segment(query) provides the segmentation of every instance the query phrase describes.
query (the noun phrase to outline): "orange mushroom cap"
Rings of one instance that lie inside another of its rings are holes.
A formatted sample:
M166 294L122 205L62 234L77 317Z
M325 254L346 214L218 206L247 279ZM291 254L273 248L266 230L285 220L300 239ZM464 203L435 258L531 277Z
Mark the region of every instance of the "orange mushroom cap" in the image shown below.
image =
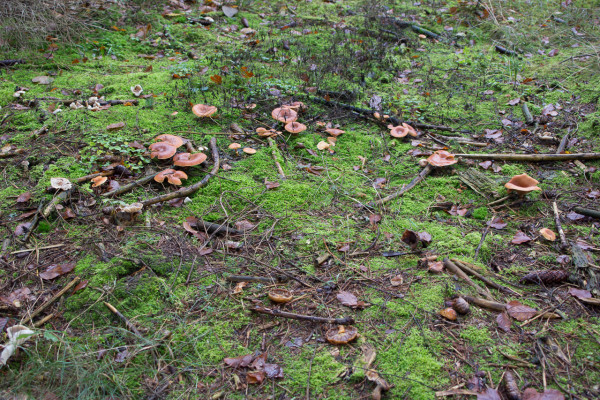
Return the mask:
M161 183L165 181L165 177L169 183L175 185L182 185L181 179L186 179L189 177L182 171L177 171L173 169L165 169L157 174L154 178L155 181Z
M106 182L108 178L104 176L99 176L92 179L90 180L93 182L92 187L97 187L101 185Z
M258 151L254 149L249 147L246 147L242 149L243 152L251 155L256 153Z
M451 165L456 163L458 161L454 157L454 155L444 150L437 150L433 154L426 159L432 165L436 167L442 167Z
M408 134L411 136L416 137L418 136L418 133L415 128L414 128L410 125L406 123L402 123L402 126L408 130Z
M528 193L532 191L540 190L542 189L536 186L539 182L526 174L520 174L522 175L517 175L511 178L511 180L505 184L508 193L511 193L513 191L517 192L521 197Z
M171 144L167 142L157 142L150 145L149 148L151 151L151 158L167 159L176 154L177 148Z
M281 288L274 288L269 291L268 295L269 299L276 303L286 303L292 300L293 298L293 294L289 290Z
M325 129L325 132L335 137L337 137L346 132L342 130L335 128L327 128L329 129Z
M556 235L553 231L548 228L541 228L539 232L544 238L550 241L555 241L556 239Z
M285 125L285 130L291 133L296 134L304 131L308 128L304 124L296 122L291 122Z
M281 122L286 123L293 122L297 120L297 112L289 108L280 107L273 110L271 114L273 118Z
M341 325L336 328L333 328L327 331L325 336L327 341L333 344L347 344L358 336L358 332L357 328L350 326L345 326Z
M306 110L306 105L303 103L299 101L297 101L287 105L283 105L282 108L287 108L297 112L302 112Z
M237 143L231 143L228 147L229 149L233 149L236 150L241 148L241 144Z
M405 127L401 125L398 126L388 125L388 127L390 130L390 134L392 137L401 138L407 136L409 132L409 130Z
M197 104L192 107L192 112L197 116L202 118L203 117L209 117L213 115L213 114L217 112L217 107L208 105L201 104Z
M193 153L195 154L187 153L180 153L173 156L174 165L187 167L188 166L193 166L198 165L206 161L207 157L204 153Z
M157 141L160 141L168 143L176 147L177 148L183 145L184 144L184 140L180 137L175 135L167 134L163 134L158 136L154 139Z

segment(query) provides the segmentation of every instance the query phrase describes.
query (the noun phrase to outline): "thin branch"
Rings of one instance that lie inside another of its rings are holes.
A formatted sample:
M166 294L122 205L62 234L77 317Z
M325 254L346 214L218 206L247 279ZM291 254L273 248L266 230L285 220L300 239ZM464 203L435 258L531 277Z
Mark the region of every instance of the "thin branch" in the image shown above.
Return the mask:
M352 317L338 318L331 318L319 317L308 315L299 314L288 312L262 307L250 307L249 309L254 312L285 318L315 322L316 323L324 323L342 325L350 325L355 322Z
M593 160L600 159L600 153L574 153L572 154L455 154L455 157L459 157L469 159L492 160L506 161L529 162L559 161L582 160Z

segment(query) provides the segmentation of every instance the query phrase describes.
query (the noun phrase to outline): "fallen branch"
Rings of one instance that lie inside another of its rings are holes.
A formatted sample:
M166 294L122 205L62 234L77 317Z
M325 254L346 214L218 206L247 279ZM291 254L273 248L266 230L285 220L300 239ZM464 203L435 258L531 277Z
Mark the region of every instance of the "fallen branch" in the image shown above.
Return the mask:
M104 177L110 176L114 174L114 170L109 170L111 171L105 171L97 173L91 174L77 178L77 183L80 184L100 176L106 176Z
M471 304L475 305L479 307L494 311L498 311L501 312L506 310L506 304L499 303L497 302L470 296L466 295L461 295L465 300Z
M600 159L600 153L574 153L572 154L455 154L455 157L460 157L468 159L492 160L505 161L530 162L559 161L582 160L593 160Z
M269 284L285 282L289 280L286 276L263 277L259 276L250 276L232 275L228 275L225 279L231 282L257 282Z
M600 219L600 211L596 210L579 207L575 207L573 210L578 213L584 215L591 217Z
M8 59L6 60L0 60L0 67L7 67L12 66L18 64L22 64L26 62L22 59Z
M27 151L24 149L15 149L15 150L4 152L0 152L0 158L8 158L23 154Z
M406 185L401 188L398 192L394 193L376 201L369 203L370 206L381 205L386 203L398 197L400 197L413 188L419 183L424 180L424 178L428 175L433 171L435 167L428 163L427 166L421 170L419 174L410 182Z
M189 224L198 229L204 229L207 233L212 234L212 233L217 234L242 235L243 232L227 226L223 224L217 224L202 220L198 220Z
M530 111L526 102L523 102L522 105L522 109L526 122L528 125L532 125L534 123L534 119Z
M43 205L41 202L30 224L24 237L21 241L22 243L26 243L34 230L36 229L39 222L40 212L42 211Z
M342 325L350 325L355 322L352 317L338 318L328 318L299 314L261 307L250 307L249 310L259 313L264 314L285 318L309 321L317 323L324 323Z
M561 154L565 151L569 136L569 135L568 131L562 138L558 147L556 151L556 154Z
M467 276L465 272L461 269L448 258L444 258L443 261L444 266L450 271L465 281L468 285L472 287L481 295L485 297L490 300L494 300L491 293L477 284L472 279Z
M36 316L38 315L68 291L72 287L79 282L80 278L76 277L44 304L34 311L26 318L21 322L22 325L26 325L29 322Z
M553 210L555 221L556 227L559 234L560 239L561 243L561 249L566 249L568 246L568 242L567 242L565 234L560 221L559 211L556 202L553 202Z
M34 326L34 327L38 328L42 326L47 322L56 316L54 313L53 313L46 316L33 324Z
M87 99L61 99L50 97L45 97L41 98L36 98L33 100L34 104L40 101L54 102L59 104L68 105L75 102L80 101L78 102L84 103L88 101ZM139 99L131 99L129 100L100 100L98 101L100 105L120 105L124 104L129 103L133 105L139 105Z
M212 155L214 162L212 170L199 182L190 186L181 188L177 191L161 195L142 201L143 206L147 207L153 204L170 200L177 198L187 197L189 196L208 184L210 178L216 175L220 166L220 162L218 150L215 136L211 140L209 145L212 151Z
M143 185L153 180L158 173L159 172L157 172L150 174L143 177L126 185L124 185L116 189L103 194L101 195L106 197L113 196L117 196L124 193L128 192L139 186Z
M500 53L503 54L511 56L515 56L518 57L518 53L517 53L502 46L496 45L495 46L495 50Z
M54 210L58 204L60 204L65 201L74 189L73 188L68 190L60 192L57 196L54 197L41 213L44 218L47 218Z
M492 217L488 223L487 222L486 227L478 245L475 251L473 259L475 261L477 261L478 255L481 248L489 231L491 222L492 222L494 217Z
M277 146L275 141L270 137L269 136L268 141L269 145L271 149L271 154L278 171L280 176L282 179L286 179L286 177L281 165L277 159L277 151L276 153Z
M521 294L509 288L492 281L484 276L478 272L472 269L465 263L458 259L452 258L451 260L462 270L466 273L470 275L474 276L483 282L488 286L509 294L512 294L518 296L522 296Z
M110 311L121 319L125 324L128 329L136 335L142 337L142 335L132 323L122 314L113 306L109 303L108 302L104 302L104 304Z

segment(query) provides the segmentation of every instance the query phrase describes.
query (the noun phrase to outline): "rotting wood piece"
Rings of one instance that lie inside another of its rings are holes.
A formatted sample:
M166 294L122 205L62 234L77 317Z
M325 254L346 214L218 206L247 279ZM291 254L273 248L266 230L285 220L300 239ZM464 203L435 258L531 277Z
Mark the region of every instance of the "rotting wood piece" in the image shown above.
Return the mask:
M489 198L489 196L496 198L499 196L497 189L498 189L498 185L486 175L478 170L474 168L470 168L463 171L458 171L457 174L460 180L473 190L480 195L485 198Z
M595 218L600 219L600 211L586 208L578 207L576 207L572 210L577 213L591 217Z
M318 323L324 323L342 325L351 325L355 322L352 317L338 318L329 318L306 315L293 313L289 312L281 311L277 309L273 309L262 307L251 307L248 309L254 312L285 318L308 321Z
M426 176L430 174L435 168L435 167L428 163L413 180L396 192L376 201L369 203L369 206L381 205L386 203L398 197L400 197L413 188L419 183L424 180Z
M467 276L465 272L461 269L448 258L444 258L443 261L444 266L451 272L459 277L476 290L479 294L483 296L489 300L494 300L490 292L480 286Z
M466 273L470 275L474 276L483 282L488 286L509 294L512 294L517 296L521 296L521 294L509 288L492 281L484 276L478 272L472 269L462 261L454 258L450 259L462 270Z
M190 223L191 226L195 228L200 230L204 230L208 233L236 235L241 235L244 233L240 231L222 224L217 224L202 220L198 219L199 220Z
M473 305L493 311L497 311L501 312L506 310L506 304L501 303L480 298L470 296L462 294L462 297L468 302Z

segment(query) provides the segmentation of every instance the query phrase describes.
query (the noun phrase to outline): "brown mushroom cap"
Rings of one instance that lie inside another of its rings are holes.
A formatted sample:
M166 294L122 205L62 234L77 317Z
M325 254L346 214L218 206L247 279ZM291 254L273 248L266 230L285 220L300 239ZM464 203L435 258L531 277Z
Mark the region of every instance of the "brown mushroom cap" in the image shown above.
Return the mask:
M287 105L283 105L282 108L287 108L293 110L297 112L302 112L306 110L306 105L303 103L299 101L297 101Z
M337 137L346 132L342 130L335 128L327 128L329 129L325 129L325 132L335 137Z
M307 128L304 124L296 122L291 122L285 125L285 130L291 133L296 134L305 131Z
M274 137L280 134L281 132L276 131L273 129L268 129L261 127L260 127L256 129L256 131L260 137Z
M176 147L177 148L183 145L184 144L184 140L180 137L175 135L167 134L163 134L158 136L154 139L157 141L160 141L168 143Z
M231 143L228 147L229 149L233 149L236 150L241 148L241 144L237 143Z
M164 182L165 178L166 178L168 182L174 185L182 185L181 179L186 179L189 177L182 171L177 171L173 169L165 169L157 174L154 178L155 181L160 183Z
M249 147L246 147L242 149L243 152L251 155L256 153L258 151L254 149Z
M415 128L414 128L410 125L406 123L402 123L402 126L408 130L408 134L414 137L417 137L418 135L418 133Z
M276 303L286 303L292 300L293 298L293 294L289 290L281 288L274 288L269 291L268 295L269 299Z
M99 176L92 179L90 180L93 182L92 187L97 187L101 185L106 182L108 178L104 176Z
M286 123L293 122L297 120L297 112L289 108L280 107L273 110L271 115L275 119L281 122Z
M409 130L405 127L401 125L398 126L388 125L388 127L390 130L390 134L392 137L401 138L406 136L409 134Z
M541 228L539 232L544 238L550 241L555 241L556 239L556 235L553 231L548 228Z
M436 167L442 167L451 165L456 163L458 161L454 157L454 155L444 150L437 150L433 154L426 159L432 165Z
M526 174L520 174L522 175L517 175L511 178L511 180L505 184L508 193L511 193L513 191L517 192L519 195L523 196L528 193L532 191L541 190L538 186L536 186L539 182Z
M192 112L197 116L202 118L203 117L209 117L213 115L213 114L217 112L217 107L208 105L201 104L197 104L192 107Z
M208 157L203 153L193 153L195 154L187 153L180 153L173 156L174 165L187 167L188 166L193 166L198 165L205 161Z
M327 341L333 344L347 344L353 340L358 336L358 332L357 328L350 326L346 326L340 325L336 328L333 328L327 331L325 336Z
M176 154L177 148L171 144L167 142L157 142L150 145L149 148L151 151L151 158L167 159Z

